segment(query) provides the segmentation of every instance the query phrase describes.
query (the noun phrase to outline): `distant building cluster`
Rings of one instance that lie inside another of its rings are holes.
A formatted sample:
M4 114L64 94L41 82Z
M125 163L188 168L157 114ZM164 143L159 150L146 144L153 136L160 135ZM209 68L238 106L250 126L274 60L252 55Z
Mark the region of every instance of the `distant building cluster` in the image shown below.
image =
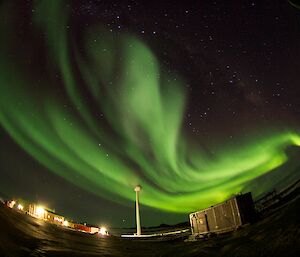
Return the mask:
M108 235L108 232L106 228L102 227L101 228L96 226L86 224L86 223L82 224L78 223L68 220L63 216L55 213L55 211L33 203L26 203L23 201L12 200L8 200L3 202L10 208L27 214L31 216L48 222L56 225L65 227L71 229L87 233L94 234Z

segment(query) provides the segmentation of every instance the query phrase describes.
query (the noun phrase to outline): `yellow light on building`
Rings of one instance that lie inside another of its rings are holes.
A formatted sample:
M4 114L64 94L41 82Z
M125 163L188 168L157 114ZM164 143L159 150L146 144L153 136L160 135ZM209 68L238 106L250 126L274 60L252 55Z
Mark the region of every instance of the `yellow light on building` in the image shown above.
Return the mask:
M63 222L63 218L55 217L54 216L54 221L61 222Z
M14 200L10 202L9 205L10 208L13 208L16 203Z
M22 206L24 205L18 204L17 208L20 210L23 210L24 207Z
M69 223L66 219L64 222L63 220L63 225L67 227L69 226Z
M41 218L42 217L44 216L45 210L43 207L39 206L38 206L36 210L36 215Z

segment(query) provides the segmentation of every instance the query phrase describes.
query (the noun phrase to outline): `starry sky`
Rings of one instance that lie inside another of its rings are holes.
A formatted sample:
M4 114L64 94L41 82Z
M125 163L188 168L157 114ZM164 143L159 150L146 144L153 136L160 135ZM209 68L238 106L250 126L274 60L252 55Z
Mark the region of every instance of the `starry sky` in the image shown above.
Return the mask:
M222 201L236 193L252 191L254 198L273 189L284 187L300 177L300 105L299 101L300 9L298 1L179 1L94 1L23 1L19 4L6 1L0 4L0 164L0 194L4 197L24 198L54 208L58 212L76 220L116 227L134 227L134 186L141 183L141 217L143 225L173 224L187 220L188 213Z

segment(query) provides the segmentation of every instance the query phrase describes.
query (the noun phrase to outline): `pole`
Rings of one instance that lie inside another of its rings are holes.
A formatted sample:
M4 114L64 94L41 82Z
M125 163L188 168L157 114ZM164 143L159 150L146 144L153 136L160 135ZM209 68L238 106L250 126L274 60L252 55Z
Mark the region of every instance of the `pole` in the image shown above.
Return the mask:
M135 190L136 194L136 221L137 231L136 235L139 236L141 235L141 227L140 220L139 205L139 192L141 189L141 187L140 186L136 186Z

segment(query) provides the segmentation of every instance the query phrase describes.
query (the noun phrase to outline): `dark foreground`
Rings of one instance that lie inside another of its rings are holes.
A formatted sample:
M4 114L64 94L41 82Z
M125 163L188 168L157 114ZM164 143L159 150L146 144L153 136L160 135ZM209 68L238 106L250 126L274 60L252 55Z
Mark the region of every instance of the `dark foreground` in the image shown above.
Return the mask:
M237 256L300 256L300 233L299 224L300 216L299 207L300 201L299 197L286 206L275 211L266 218L254 224L237 231L224 235L208 239L195 242L185 242L180 239L164 242L146 242L120 239L115 237L103 238L93 235L88 235L78 232L67 230L30 217L12 210L0 204L0 256L6 257L29 256L123 256L135 256L139 257L156 256L228 256L232 257Z

